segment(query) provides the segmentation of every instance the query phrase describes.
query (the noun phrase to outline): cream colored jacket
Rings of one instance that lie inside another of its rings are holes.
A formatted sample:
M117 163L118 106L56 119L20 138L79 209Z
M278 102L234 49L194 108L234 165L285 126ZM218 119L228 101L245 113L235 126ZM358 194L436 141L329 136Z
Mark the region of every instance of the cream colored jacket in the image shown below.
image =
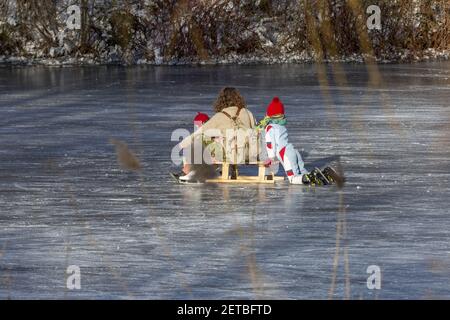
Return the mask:
M255 129L256 123L254 116L247 108L243 108L240 112L238 118L236 119L236 123L222 112L218 112L199 129L192 134L181 141L179 145L183 150L185 148L192 144L194 138L202 134L208 137L224 137L224 146L227 153L237 151L239 154L239 149L243 150L245 144L252 143L247 135L248 135L248 129ZM238 110L238 107L229 107L222 110L234 118ZM230 129L235 130L234 134L230 134ZM235 159L235 154L229 156ZM235 145L238 148L235 150ZM239 155L240 160L242 155Z
M193 140L197 135L204 134L209 137L217 136L212 129L217 129L222 133L222 137L226 137L226 129L234 129L235 125L231 119L221 112L218 112L211 118L198 130L189 136L184 139L180 142L180 147L185 148L191 144ZM245 108L240 111L237 121L241 126L241 128L247 129L252 129L256 127L256 121L252 113L246 108ZM229 107L222 110L231 116L235 116L237 112L238 108L236 107Z

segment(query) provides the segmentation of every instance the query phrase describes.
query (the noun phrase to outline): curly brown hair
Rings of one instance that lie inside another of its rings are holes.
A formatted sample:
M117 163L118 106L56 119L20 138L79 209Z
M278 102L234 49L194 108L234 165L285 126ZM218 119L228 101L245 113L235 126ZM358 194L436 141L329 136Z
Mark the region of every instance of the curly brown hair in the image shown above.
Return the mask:
M225 108L234 106L238 108L239 109L246 108L246 104L244 99L236 88L230 87L224 87L220 92L214 104L214 110L216 113L220 112Z

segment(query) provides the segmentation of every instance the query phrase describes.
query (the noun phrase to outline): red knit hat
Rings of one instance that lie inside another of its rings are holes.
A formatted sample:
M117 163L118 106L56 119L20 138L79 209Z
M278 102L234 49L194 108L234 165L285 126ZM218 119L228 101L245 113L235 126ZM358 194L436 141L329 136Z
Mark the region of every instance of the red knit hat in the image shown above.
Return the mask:
M266 116L270 117L278 115L284 115L284 106L278 97L274 97L271 103L268 105L266 113Z
M198 112L194 119L194 123L198 123L202 124L208 121L209 120L209 116L208 115L204 113Z

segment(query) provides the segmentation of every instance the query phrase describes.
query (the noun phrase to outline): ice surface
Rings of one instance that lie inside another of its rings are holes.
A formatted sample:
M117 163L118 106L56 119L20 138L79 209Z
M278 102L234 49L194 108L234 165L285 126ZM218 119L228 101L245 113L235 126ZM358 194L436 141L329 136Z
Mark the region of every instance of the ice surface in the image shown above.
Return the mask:
M331 66L326 67L329 87L319 86L317 69L314 65L192 67L0 67L0 298L295 298L360 298L365 299L450 297L450 214L449 210L450 150L450 62L380 66L381 82L377 85L371 82L365 65L347 65L334 78ZM170 161L172 130L179 128L191 129L191 120L197 111L212 113L212 103L220 88L226 85L237 86L243 93L252 112L260 119L273 95L279 95L286 105L290 140L307 154L306 163L311 166L339 154L348 182L341 192L336 187L314 188L298 186L176 185L167 173L175 168ZM118 165L110 137L126 142L139 158L143 167L141 173L127 172ZM368 290L366 268L377 264L382 270L381 290ZM81 266L81 290L68 290L66 269L70 265Z

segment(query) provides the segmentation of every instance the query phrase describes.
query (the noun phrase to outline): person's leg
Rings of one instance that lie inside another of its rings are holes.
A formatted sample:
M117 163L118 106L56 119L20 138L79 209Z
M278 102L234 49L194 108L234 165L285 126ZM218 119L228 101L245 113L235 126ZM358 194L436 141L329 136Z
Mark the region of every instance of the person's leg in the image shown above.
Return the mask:
M230 164L230 175L232 180L233 180L237 179L238 175L238 166L236 164L232 164L231 166Z
M298 152L292 145L293 144L289 144L280 150L278 157L284 168L287 176L290 182L297 184L302 184L302 175L308 171L304 167L304 163L301 156Z
M288 145L282 148L279 152L279 159L281 162L283 166L288 177L294 176L300 174L300 170L298 166L297 155L296 151L295 150L291 144L288 144Z
M186 163L183 165L182 172L186 175L191 171L190 166L190 165Z
M304 166L304 162L300 154L297 150L295 150L297 155L297 164L301 175L302 174L308 173L308 169L307 171Z

